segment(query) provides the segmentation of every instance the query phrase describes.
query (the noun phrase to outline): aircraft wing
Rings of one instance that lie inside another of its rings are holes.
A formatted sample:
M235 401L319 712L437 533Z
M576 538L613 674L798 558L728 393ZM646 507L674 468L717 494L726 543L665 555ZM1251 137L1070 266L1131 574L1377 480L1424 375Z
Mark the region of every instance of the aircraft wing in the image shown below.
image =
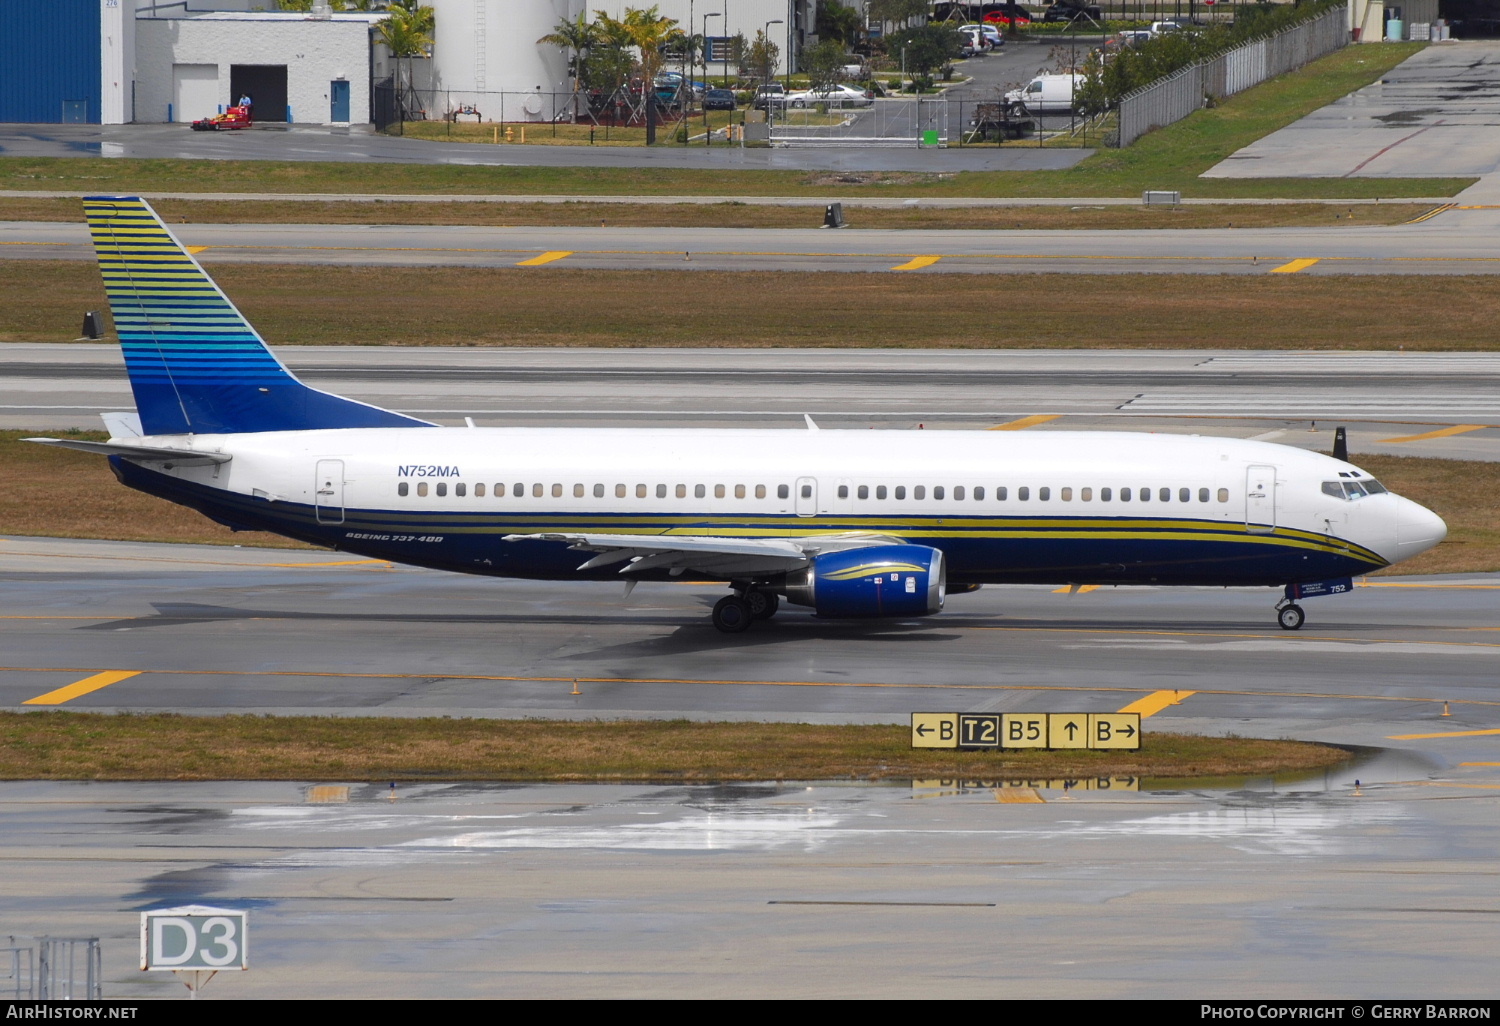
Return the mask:
M537 541L568 542L572 549L599 553L578 566L579 571L625 562L619 573L628 574L651 569L685 570L718 575L783 572L801 568L820 552L898 543L898 539L880 535L846 534L780 538L747 538L692 535L620 535L585 533L506 534L506 542Z
M169 463L176 466L196 466L227 463L232 459L232 455L219 452L197 451L71 439L27 438L25 441L105 455L119 455L138 462L151 463Z

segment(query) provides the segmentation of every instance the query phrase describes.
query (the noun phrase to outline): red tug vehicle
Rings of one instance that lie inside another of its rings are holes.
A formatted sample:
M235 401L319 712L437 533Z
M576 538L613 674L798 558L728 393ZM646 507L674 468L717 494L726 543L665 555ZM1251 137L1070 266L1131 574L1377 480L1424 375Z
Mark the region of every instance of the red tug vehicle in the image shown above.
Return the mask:
M191 123L191 128L196 131L211 131L240 129L251 127L252 121L251 109L247 106L236 105L230 107L223 113L210 118L196 120Z

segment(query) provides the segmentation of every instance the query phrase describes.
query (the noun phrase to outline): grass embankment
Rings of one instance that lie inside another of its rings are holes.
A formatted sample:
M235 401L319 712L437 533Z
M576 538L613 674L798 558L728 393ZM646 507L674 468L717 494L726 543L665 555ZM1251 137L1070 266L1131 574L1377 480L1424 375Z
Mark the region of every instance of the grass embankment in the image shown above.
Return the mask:
M757 723L494 721L483 720L141 715L59 713L0 713L0 779L210 780L214 779L333 780L696 781L944 778L1219 777L1320 769L1349 759L1347 750L1297 742L1145 733L1140 752L1036 751L998 753L911 750L906 726L819 726Z
M1063 274L1047 275L913 274L668 271L604 271L564 268L406 268L213 264L216 279L273 345L615 346L716 347L1336 349L1478 351L1496 348L1493 311L1500 306L1500 276L1406 276ZM84 310L108 310L96 267L84 262L0 261L0 341L72 341Z
M108 192L323 192L515 194L720 195L1064 196L1136 196L1144 189L1180 189L1192 197L1392 198L1451 195L1471 183L1473 178L1421 179L1200 179L1196 176L1245 145L1373 81L1421 48L1421 44L1387 44L1380 46L1352 46L1149 135L1126 149L1102 151L1068 170L1019 172L893 173L712 169L537 167L418 164L83 158L0 158L0 189Z
M817 228L823 223L821 207L753 205L735 201L706 204L641 204L576 201L545 203L158 200L152 205L170 223L410 224L443 225L773 228ZM1228 203L1177 207L1114 206L857 209L846 211L847 226L854 229L1026 230L1043 229L1175 229L1385 225L1402 223L1432 209L1431 205L1390 202L1336 208L1322 203L1258 205ZM0 197L0 220L83 222L82 202L74 198L16 199Z
M18 441L33 434L57 436L58 432L0 432L0 470L7 486L0 490L0 534L125 540L308 547L273 535L248 532L234 533L183 507L124 488L115 482L103 457ZM1451 532L1442 545L1388 572L1408 574L1500 571L1500 463L1357 455L1354 461L1380 478L1388 487L1437 511L1447 520ZM79 432L71 436L103 440L100 432Z

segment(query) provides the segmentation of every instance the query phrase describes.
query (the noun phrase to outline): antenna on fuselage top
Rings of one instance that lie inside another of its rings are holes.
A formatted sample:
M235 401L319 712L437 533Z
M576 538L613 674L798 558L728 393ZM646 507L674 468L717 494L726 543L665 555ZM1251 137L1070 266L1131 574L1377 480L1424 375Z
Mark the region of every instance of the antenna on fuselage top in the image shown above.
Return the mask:
M1336 428L1332 454L1333 458L1341 461L1348 462L1348 453L1346 433L1346 428L1341 426Z

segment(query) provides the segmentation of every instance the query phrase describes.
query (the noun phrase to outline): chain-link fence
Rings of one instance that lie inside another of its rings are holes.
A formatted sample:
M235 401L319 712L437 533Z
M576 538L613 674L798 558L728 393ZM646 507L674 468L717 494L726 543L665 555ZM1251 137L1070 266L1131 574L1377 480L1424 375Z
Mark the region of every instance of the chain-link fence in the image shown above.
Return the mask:
M1125 147L1150 130L1171 124L1202 108L1207 98L1223 98L1302 66L1348 44L1347 9L1339 7L1312 20L1204 60L1124 96L1119 103L1118 146Z

